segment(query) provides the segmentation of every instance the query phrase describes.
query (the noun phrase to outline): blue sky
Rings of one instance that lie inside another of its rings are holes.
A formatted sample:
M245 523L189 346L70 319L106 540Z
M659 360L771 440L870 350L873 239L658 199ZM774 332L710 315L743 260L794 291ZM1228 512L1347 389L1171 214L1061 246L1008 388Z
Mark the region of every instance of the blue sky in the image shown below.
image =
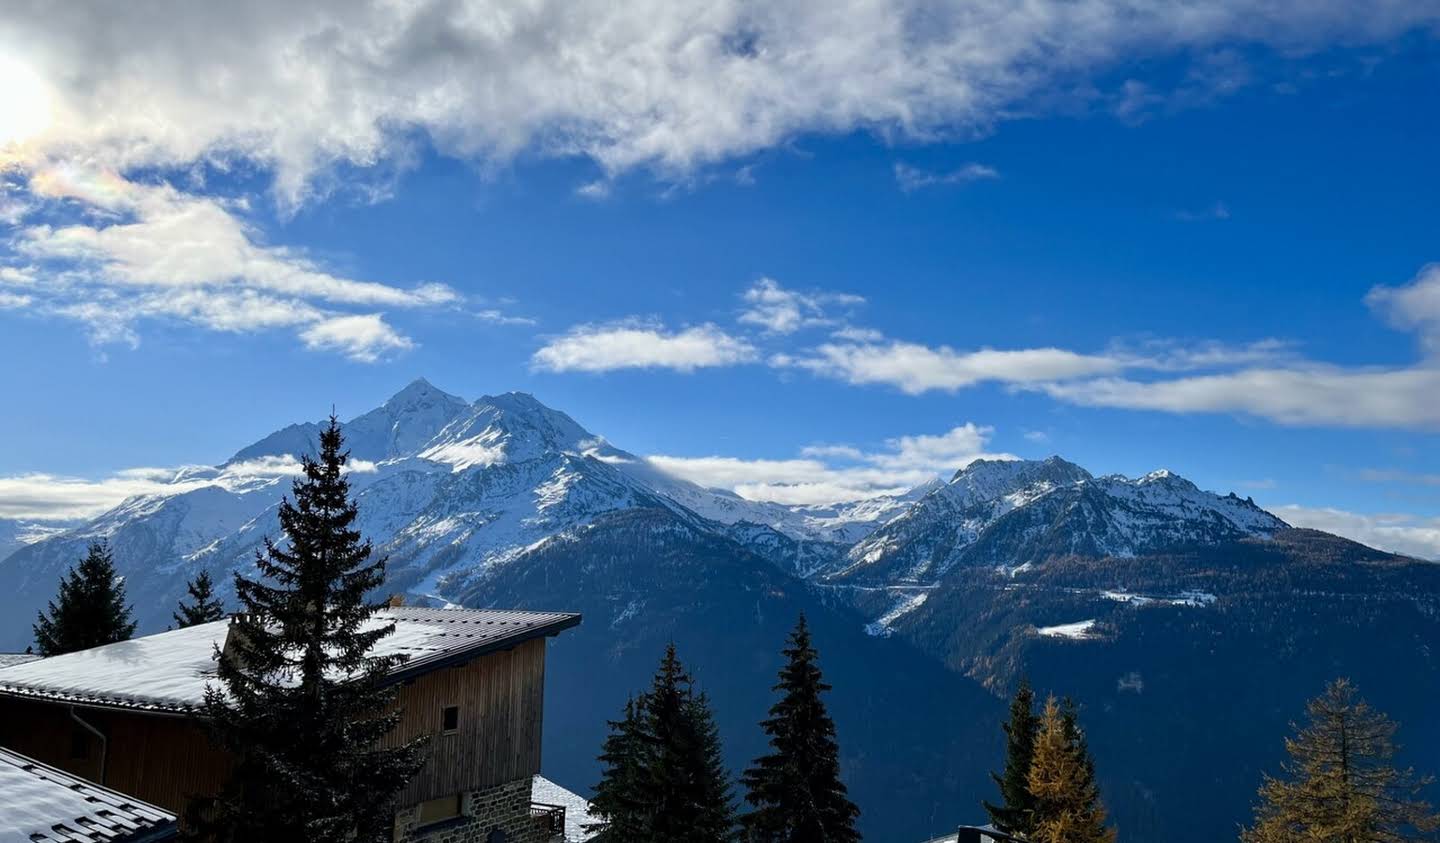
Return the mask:
M1218 2L1212 19L1167 15L1073 32L1064 18L1012 21L986 43L907 30L877 44L823 19L768 20L747 6L660 23L672 51L692 29L729 33L704 66L729 87L676 78L663 50L638 52L625 66L543 80L546 56L525 55L526 39L469 41L439 77L415 44L385 52L387 90L320 49L304 76L332 74L322 96L286 75L232 88L249 58L148 40L92 59L84 47L124 33L66 31L42 14L0 25L9 127L0 126L0 387L10 411L0 417L0 516L74 514L127 490L127 469L214 462L289 421L366 411L419 375L458 395L527 390L618 444L701 480L788 500L871 493L982 454L1062 455L1101 473L1172 468L1207 488L1249 494L1285 517L1412 553L1440 556L1440 272L1434 220L1440 219L1435 19L1420 3L1354 23L1346 12L1277 4L1272 28ZM848 39L947 59L945 71L879 52L871 69L815 59ZM252 29L260 56L298 36L257 16L227 25ZM902 472L857 484L844 470L922 451ZM543 19L528 22L577 50L604 48L583 31ZM518 104L491 88L536 84ZM494 52L514 59L502 73L485 64ZM326 22L318 5L291 28ZM576 104L570 86L611 105ZM190 83L165 74L170 67L194 68ZM361 17L356 29L400 25Z

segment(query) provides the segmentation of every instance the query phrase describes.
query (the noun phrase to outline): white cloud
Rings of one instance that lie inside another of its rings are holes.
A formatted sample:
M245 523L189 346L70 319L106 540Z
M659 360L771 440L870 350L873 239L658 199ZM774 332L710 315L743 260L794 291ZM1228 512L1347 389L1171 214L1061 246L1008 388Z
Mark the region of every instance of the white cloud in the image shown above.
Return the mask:
M1426 266L1407 284L1396 286L1377 286L1368 293L1366 301L1394 325L1402 329L1418 331L1427 350L1432 354L1440 353L1440 264L1431 264Z
M851 445L813 445L802 449L799 459L747 459L725 456L685 457L658 455L646 458L660 470L707 487L728 489L748 499L793 504L831 504L865 499L887 494L899 494L942 475L946 475L981 458L1014 459L1010 454L989 454L986 449L994 430L968 423L938 435L909 435L887 440L883 449L867 451Z
M1289 425L1432 428L1440 424L1440 369L1419 368L1382 370L1346 369L1313 365L1301 368L1254 368L1233 372L1148 381L1119 378L1106 378L1036 385L1054 398L1086 406L1155 410L1176 413L1219 412L1248 414Z
M729 335L715 326L707 324L671 332L653 323L625 322L605 325L584 325L573 328L569 333L551 340L533 355L532 364L538 368L555 372L581 371L600 372L631 368L662 368L688 373L700 368L727 366L750 362L756 358L756 349L745 341Z
M1360 514L1332 508L1314 508L1295 505L1268 507L1275 514L1294 526L1327 531L1386 551L1433 560L1440 560L1440 518L1430 518L1406 514Z
M300 335L308 348L340 351L352 359L364 362L374 362L387 353L409 350L415 346L412 341L396 332L377 314L366 314L331 317L315 323L304 329Z
M117 471L107 477L94 479L40 473L0 476L0 519L69 521L96 517L133 497L178 494L212 486L232 491L246 491L299 475L302 471L302 464L292 456L267 456L222 466L138 467ZM351 459L346 467L347 472L374 473L378 467L370 461Z
M777 365L798 367L855 384L884 384L894 386L909 394L918 394L933 390L954 391L983 382L1032 383L1119 371L1125 364L1123 360L1107 355L1087 355L1056 348L1009 350L984 349L966 352L957 351L947 346L932 347L903 341L892 341L887 343L825 343L804 356L784 357L776 361Z
M747 306L738 317L740 322L759 326L773 334L789 334L806 327L833 325L837 322L828 312L831 308L846 308L865 304L865 298L854 294L826 292L801 292L784 288L771 278L762 278L743 293L742 297Z
M32 195L52 205L63 200L75 203L84 211L73 224L37 224L19 228L10 246L31 265L6 268L0 282L23 286L36 312L78 320L89 327L93 341L139 344L139 322L166 318L214 331L244 333L281 329L296 330L308 348L340 350L355 360L374 361L382 352L408 349L412 343L383 322L383 315L345 313L349 307L432 308L456 304L460 296L447 286L431 283L405 288L343 277L327 272L297 250L260 244L255 230L242 218L242 203L187 194L167 184L141 184L108 172L63 165L35 172L29 181ZM504 317L495 310L491 322Z
M52 2L10 4L0 25L0 86L10 118L0 142L14 159L78 153L119 170L243 159L274 171L276 193L288 204L331 186L336 163L362 168L405 163L418 132L443 153L495 163L525 150L590 157L609 175L642 165L676 174L776 145L803 133L866 130L917 140L971 134L1013 115L1034 113L1033 98L1054 101L1069 82L1153 55L1217 56L1228 43L1270 45L1290 56L1330 45L1382 41L1437 20L1434 8L1424 3L1353 4L1279 0L1259 11L1241 0L1193 4L1170 2L970 0L953 4L853 1L764 4L743 0L544 0L520 5L489 0L419 0L410 3L258 0L196 7L179 16L165 5L123 4L57 16ZM1231 71L1211 86L1223 91L1235 85Z
M918 168L898 161L893 168L894 176L901 190L908 193L922 188L934 186L958 185L985 180L995 180L1000 178L1000 173L992 167L977 163L970 163L949 171L931 171Z

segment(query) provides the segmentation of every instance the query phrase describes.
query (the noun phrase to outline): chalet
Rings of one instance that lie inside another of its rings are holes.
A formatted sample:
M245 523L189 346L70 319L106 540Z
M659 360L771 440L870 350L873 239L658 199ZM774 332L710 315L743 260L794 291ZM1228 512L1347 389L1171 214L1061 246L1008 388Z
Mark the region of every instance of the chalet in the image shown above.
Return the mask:
M423 734L431 736L426 763L399 797L393 839L398 843L436 839L442 830L447 840L525 843L563 839L565 807L533 800L532 789L540 768L546 639L580 623L578 614L414 608L396 606L380 612L380 621L394 621L397 630L377 645L376 654L400 653L408 657L387 679L399 687L400 723L386 741L405 742ZM222 620L0 669L0 744L64 771L180 815L194 798L218 793L233 763L227 753L210 742L198 717L206 687L215 681L214 649L224 646L230 622Z
M179 839L174 814L0 747L0 792L3 796L4 809L0 811L0 843L159 843Z

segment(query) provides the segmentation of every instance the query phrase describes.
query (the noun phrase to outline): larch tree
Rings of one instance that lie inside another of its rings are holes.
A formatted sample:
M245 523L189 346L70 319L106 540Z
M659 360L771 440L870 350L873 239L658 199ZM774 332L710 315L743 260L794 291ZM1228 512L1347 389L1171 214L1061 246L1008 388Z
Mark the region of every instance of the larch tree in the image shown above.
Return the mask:
M647 778L649 774L649 752L652 742L646 727L645 696L628 699L621 720L608 722L610 732L605 741L599 759L603 766L601 779L590 802L591 814L600 818L600 822L587 826L587 831L596 832L595 840L601 843L648 843L652 818L652 804Z
M1420 794L1432 781L1394 765L1396 723L1361 700L1349 680L1337 679L1307 705L1308 723L1285 742L1289 759L1282 764L1284 777L1265 777L1253 827L1241 831L1244 843L1296 843L1314 841L1341 843L1392 843L1435 839L1428 834L1440 827L1440 820Z
M743 776L751 811L741 818L750 842L765 843L856 843L860 838L855 826L859 813L840 778L839 749L834 726L821 695L831 687L824 682L806 620L802 614L784 652L786 661L774 690L781 694L762 724L772 751L756 760Z
M204 711L216 737L237 759L230 783L201 813L205 834L222 841L303 840L319 843L386 841L392 836L394 797L420 768L420 742L394 747L378 746L400 718L392 706L396 692L383 681L402 657L373 655L374 647L395 629L375 616L385 606L366 599L383 581L384 559L372 559L372 547L353 526L358 512L350 496L345 467L348 456L336 418L321 435L319 459L302 458L303 473L279 508L280 541L266 540L255 561L260 578L235 575L236 597L243 611L232 620L224 649L217 651L219 684L207 689Z
M37 650L43 656L54 656L129 639L136 627L126 602L124 582L115 570L112 554L106 542L91 543L86 556L61 579L56 600L49 602L47 611L41 612L33 628Z
M208 572L202 570L195 578L187 583L188 604L183 598L179 603L176 612L171 614L179 629L224 619L225 615L222 603L215 597L212 580Z
M1003 772L990 774L1000 792L1001 802L997 805L986 801L982 804L996 828L1014 834L1029 835L1032 831L1035 800L1029 789L1029 774L1033 759L1035 742L1040 722L1035 710L1034 693L1027 680L1022 678L1010 706L1008 721L1003 726L1006 737L1006 757Z
M1062 706L1052 695L1047 701L1040 719L1029 777L1029 789L1034 798L1033 821L1029 839L1037 843L1112 843L1115 839L1115 831L1105 826L1106 812L1101 802L1092 761L1071 706Z

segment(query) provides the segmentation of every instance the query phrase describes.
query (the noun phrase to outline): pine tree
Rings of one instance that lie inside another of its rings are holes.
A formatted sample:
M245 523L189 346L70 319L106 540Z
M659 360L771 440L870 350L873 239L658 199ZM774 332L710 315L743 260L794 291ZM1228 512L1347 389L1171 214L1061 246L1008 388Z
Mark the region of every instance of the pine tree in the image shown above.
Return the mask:
M214 596L213 583L207 571L201 571L194 580L187 582L187 591L192 602L188 606L183 600L179 603L177 612L172 614L179 629L219 620L224 617L223 604Z
M1336 843L1394 843L1432 839L1426 833L1440 827L1440 819L1420 797L1420 792L1433 780L1416 776L1413 770L1394 768L1396 723L1358 698L1354 686L1340 678L1307 705L1308 724L1285 742L1289 760L1282 765L1286 779L1267 777L1261 789L1255 827L1241 831L1244 843L1298 843L1302 841L1332 841Z
M683 840L710 843L733 840L735 819L729 784L719 757L718 733L705 696L695 691L693 681L680 662L673 643L668 646L646 697L646 733L650 742L646 783L653 805L648 840L661 841Z
M209 809L208 833L223 841L302 840L323 843L388 840L391 834L394 798L420 765L419 743L381 749L377 743L395 726L400 715L391 708L396 692L382 681L402 658L370 654L377 643L394 631L394 623L376 623L372 617L385 605L365 600L383 581L384 559L371 559L371 545L353 527L357 513L344 472L348 455L335 417L321 436L319 459L303 458L303 473L278 511L284 541L267 541L255 561L262 580L235 574L236 597L243 610L232 622L224 651L218 652L218 675L224 687L207 689L204 711L218 740L237 758L231 782Z
M1101 803L1093 765L1072 705L1062 706L1052 695L1046 702L1035 741L1033 759L1029 777L1029 787L1034 799L1033 827L1029 837L1035 843L1112 843L1115 839L1114 831L1105 827L1106 811Z
M110 548L103 541L90 544L86 557L70 570L60 583L57 600L49 602L48 613L42 612L33 628L37 648L42 656L53 656L129 639L137 626L131 619L131 609L126 605L123 579L116 573Z
M591 804L593 812L603 819L591 828L598 831L597 839L609 843L667 843L677 840L717 843L734 839L735 818L728 777L722 761L718 731L705 694L697 692L672 643L667 649L648 692L628 702L622 720L612 722L600 758L605 768Z
M645 843L650 840L651 802L648 786L650 737L646 729L645 696L628 700L621 720L609 722L610 733L605 740L599 759L604 766L601 780L590 803L592 814L600 818L601 822L587 826L587 831L597 832L595 840L601 843Z
M1033 759L1035 742L1040 722L1034 708L1034 693L1027 680L1023 678L1011 703L1008 722L1003 726L1006 736L1006 759L1003 773L990 773L1000 792L1002 802L998 806L987 801L983 805L997 829L1015 834L1028 835L1033 831L1033 815L1035 800L1029 789L1029 773Z
M802 614L784 652L787 662L774 689L782 695L770 710L770 716L760 725L769 737L772 753L757 759L743 777L752 811L741 818L750 840L757 843L854 843L860 839L854 825L860 811L849 799L839 776L839 751L833 723L820 696L831 688L824 683L806 621Z

